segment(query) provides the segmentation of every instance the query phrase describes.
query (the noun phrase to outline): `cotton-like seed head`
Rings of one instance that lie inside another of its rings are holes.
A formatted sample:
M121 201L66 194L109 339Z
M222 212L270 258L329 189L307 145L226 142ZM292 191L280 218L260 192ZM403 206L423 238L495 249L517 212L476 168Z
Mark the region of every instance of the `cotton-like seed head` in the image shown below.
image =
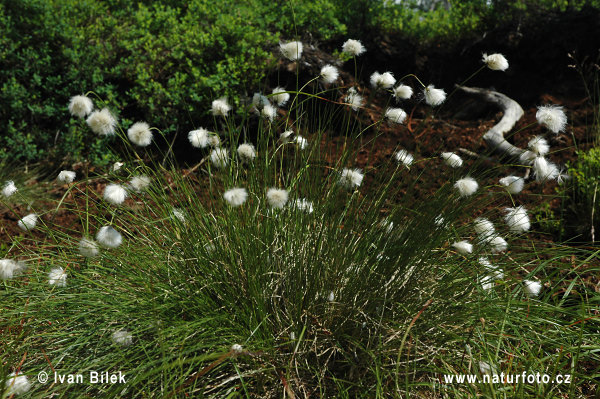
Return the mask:
M208 145L214 148L218 147L221 145L221 141L219 136L215 134L211 134L208 138Z
M503 252L507 250L508 244L505 239L497 235L493 236L489 236L485 238L485 242L490 246L492 252L494 253Z
M235 344L230 347L231 352L235 355L238 355L242 353L243 351L243 347L239 344Z
M173 217L182 223L186 223L186 220L184 212L183 213L180 209L174 208L173 208L171 213L172 217Z
M59 287L65 287L66 285L67 273L61 268L62 267L52 268L48 275L48 281L50 285L55 285Z
M520 161L523 165L532 165L535 160L537 156L534 152L527 150L522 153L521 153L519 157Z
M102 226L96 235L96 239L98 243L104 247L113 249L119 247L121 244L123 239L121 234L117 231L111 226Z
M514 208L506 208L507 213L505 217L505 220L511 232L520 233L527 232L530 228L530 220L526 210L523 206L519 206Z
M57 181L60 183L64 184L68 184L73 182L76 176L76 172L67 170L63 170L58 174Z
M388 108L385 113L385 118L394 123L398 123L399 124L403 123L407 116L406 112L403 110L399 108Z
M71 98L68 107L70 114L79 118L83 118L92 112L93 108L93 103L91 99L86 96L78 95Z
M125 329L121 329L121 330L114 331L111 337L113 342L117 345L123 346L127 346L131 345L133 340L132 335L132 334Z
M299 135L295 137L294 140L297 146L300 150L305 150L308 145L308 141L303 137Z
M236 207L241 205L246 201L248 197L248 191L244 188L234 188L225 192L223 196L226 201L233 207Z
M523 290L525 294L531 297L533 297L538 296L541 291L542 287L542 284L536 281L526 280L524 281L523 282Z
M206 148L208 145L208 140L209 134L208 130L202 128L198 128L200 129L194 130L189 132L188 139L194 148Z
M34 229L37 223L38 216L34 213L27 215L18 221L18 226L21 230L25 231L29 231Z
M18 375L14 372L7 377L5 384L5 397L11 397L11 395L15 395L15 396L23 394L27 392L31 389L31 384L29 381L27 376L22 374Z
M423 92L425 100L427 104L433 107L437 106L441 104L445 101L446 97L446 92L442 89L435 88L433 85L430 85L425 88Z
M268 119L271 123L274 120L277 114L277 110L274 106L270 104L266 104L262 109L260 113L260 114L263 118Z
M487 362L481 361L479 363L479 369L482 374L491 374L492 369L490 365Z
M479 263L486 268L489 274L489 277L494 280L500 280L504 279L504 274L501 268L495 267L497 266L492 265L486 257L480 257L478 260Z
M283 143L290 143L293 141L293 137L294 133L293 130L289 129L291 130L287 130L280 134L280 138L278 139Z
M127 133L129 140L133 143L138 146L145 147L151 144L153 137L153 135L148 124L144 122L136 122L128 129Z
M465 177L457 181L454 186L458 191L461 197L465 197L469 196L473 194L477 191L478 187L478 183L473 178L469 177Z
M2 195L7 198L11 196L18 191L18 189L15 184L14 181L6 181L2 189Z
M267 191L267 200L269 204L272 208L282 209L284 207L288 200L289 195L287 190L283 189L271 188Z
M497 53L488 55L484 53L483 56L483 61L489 69L494 70L505 71L509 66L507 59L501 54Z
M313 211L313 204L312 202L307 200L308 199L296 199L294 203L294 206L298 209L302 211L304 211L308 213L312 213Z
M258 110L262 109L265 105L270 104L270 102L268 98L260 93L256 93L253 95L252 102L252 106Z
M271 98L272 98L275 103L280 107L284 105L288 102L290 98L290 94L286 93L286 89L281 87L277 87L273 89L272 94L273 94Z
M330 84L336 81L337 80L339 76L339 72L337 68L331 65L326 65L321 69L320 73L321 79L322 79L324 83Z
M246 143L239 145L237 151L238 155L242 162L247 163L249 163L253 161L256 157L256 152L255 148L252 144Z
M521 192L524 186L524 178L510 175L500 179L499 183L505 187L510 194L517 194Z
M408 99L412 96L413 92L413 89L409 86L402 84L399 85L393 89L393 95L396 99L397 100L404 100Z
M10 279L20 274L26 267L25 262L16 261L9 259L0 259L0 279L5 280Z
M364 176L359 169L350 169L344 168L340 174L339 180L339 184L348 190L352 190L358 188L362 183Z
M98 245L94 240L87 238L83 238L79 243L79 253L83 256L89 258L97 256L99 253L99 249Z
M377 73L379 72L374 72L370 78L370 82L372 87L378 89L390 89L396 82L396 80L391 72L385 72L382 74Z
M228 99L224 97L213 101L212 104L211 111L214 116L221 116L226 117L231 108L227 100Z
M123 203L127 197L127 192L123 186L116 184L110 184L105 187L104 194L104 199L109 203L115 205L119 205Z
M133 191L137 193L139 193L146 190L149 186L151 184L151 180L148 176L144 175L139 175L141 176L135 176L130 180L129 184L129 188Z
M280 43L280 50L283 56L288 59L292 61L296 61L296 60L300 59L303 50L303 46L301 42L297 41L293 41L286 43Z
M117 122L114 117L106 107L103 110L97 111L92 112L87 119L86 122L93 132L99 135L104 136L110 136L115 134L115 130Z
M121 169L124 164L123 162L118 162L117 160L112 166L112 171L115 172Z
M546 127L552 132L557 134L565 129L567 122L567 118L565 112L563 111L563 107L555 105L544 105L538 107L538 110L536 114L536 118L539 124Z
M228 164L229 160L228 159L228 150L223 148L216 148L211 151L210 156L211 163L217 168L225 168Z
M404 149L401 149L394 154L394 158L400 163L404 164L407 168L408 167L414 162L414 157Z
M542 183L546 181L556 179L559 174L559 170L557 166L553 163L547 160L543 157L537 157L533 163L533 169L536 181Z
M548 143L543 137L539 136L535 136L535 137L531 139L528 143L528 146L532 152L539 156L543 156L547 154L549 151L550 147Z
M357 93L356 89L352 88L350 88L346 97L345 98L345 102L349 104L352 109L352 110L357 111L363 105L364 101L363 102L363 97Z
M334 302L335 298L334 292L332 291L328 294L327 301L330 302Z
M444 152L440 154L442 158L447 165L453 168L457 168L462 166L463 162L462 158L456 154L452 152Z
M475 232L479 235L481 239L485 239L495 234L495 228L493 224L489 219L485 218L477 218L474 222L474 228Z
M473 252L473 245L467 241L466 240L453 243L452 246L456 249L459 254L465 255L469 254Z
M490 291L494 286L494 280L490 276L486 276L479 279L479 283L480 283L483 290L486 291Z
M360 41L352 39L348 39L347 41L343 43L342 48L342 52L352 56L358 56L364 53L366 50L365 48Z

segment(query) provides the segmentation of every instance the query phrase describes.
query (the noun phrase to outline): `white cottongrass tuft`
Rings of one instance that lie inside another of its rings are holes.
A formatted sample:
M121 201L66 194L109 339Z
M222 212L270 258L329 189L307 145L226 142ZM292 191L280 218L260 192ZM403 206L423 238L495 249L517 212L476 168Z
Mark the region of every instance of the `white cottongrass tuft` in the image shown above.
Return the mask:
M145 122L136 122L128 129L127 133L129 140L133 143L138 146L145 147L151 144L153 137L153 135L148 124Z
M358 93L355 88L354 89L353 87L348 90L348 94L345 98L345 102L349 104L352 109L352 110L357 111L363 105L364 101L362 96L358 94Z
M230 349L230 350L234 355L238 355L242 353L243 351L243 347L239 344L233 344Z
M339 180L339 184L345 188L350 190L358 188L362 183L364 176L360 169L350 169L344 168L340 174Z
M464 178L460 179L453 185L458 191L461 197L466 197L471 195L475 193L479 187L477 182L473 178L469 177Z
M487 362L481 361L479 363L479 369L482 374L491 374L492 371L492 367Z
M282 87L277 87L273 89L272 94L273 94L271 98L272 98L275 103L279 106L283 106L284 105L288 102L290 98L290 94L286 93L286 89Z
M178 220L182 223L186 223L186 219L185 215L183 211L177 208L173 208L171 213L172 217L176 218Z
M58 183L68 184L73 182L76 176L76 172L67 170L63 170L58 174L57 179Z
M223 196L227 203L233 207L236 207L241 205L246 201L248 197L248 191L244 188L234 188L226 191Z
M227 98L223 97L213 101L212 104L211 111L214 116L221 116L226 117L231 108L227 100Z
M442 158L447 165L453 168L457 168L462 166L463 162L462 158L458 155L452 152L444 152L440 154Z
M394 123L398 123L399 124L403 123L407 116L406 112L403 110L399 108L388 108L385 112L385 118Z
M412 154L403 149L401 149L394 154L394 157L398 162L403 164L407 167L408 167L414 162L414 158Z
M116 161L112 166L112 171L115 172L121 169L124 164L123 162Z
M271 188L267 191L267 200L269 204L272 208L282 209L284 207L288 200L289 195L287 190L283 189Z
M13 395L19 395L23 394L27 392L31 389L31 384L29 381L27 376L22 374L18 375L14 372L9 375L5 382L5 394L7 398Z
M242 162L249 163L253 161L256 157L256 152L255 147L251 144L249 143L239 144L237 151L238 155Z
M495 234L495 228L493 224L489 219L480 217L475 219L474 224L474 228L475 232L479 235L482 240L489 238Z
M517 194L521 192L524 186L524 179L521 177L509 175L511 176L502 177L499 181L500 184L505 187L510 194Z
M207 141L209 146L213 147L214 148L218 147L221 145L221 141L219 136L216 134L212 134L208 136L208 140Z
M486 268L489 272L491 277L495 280L500 280L504 279L504 273L502 269L491 264L491 262L485 257L480 257L478 260L479 263Z
M210 156L211 163L216 167L219 168L225 168L228 164L228 150L223 148L216 148L211 151Z
M117 231L111 226L102 226L96 235L96 239L100 245L104 247L113 249L119 247L121 244L123 239L121 234Z
M535 160L537 157L536 153L533 153L535 152L529 150L525 150L524 152L520 154L519 158L522 164L525 165L532 165Z
M262 109L266 104L270 104L269 99L265 96L260 93L255 93L253 96L252 100L252 104L254 108L258 109Z
M280 136L279 140L283 143L290 143L294 141L294 140L292 137L294 134L293 130L289 129L280 134Z
M446 222L443 216L441 215L437 215L434 220L434 224L439 227L443 227L444 226Z
M435 88L433 85L430 85L425 88L423 92L425 100L427 104L434 107L440 105L445 101L446 97L446 92L442 89Z
M483 61L489 69L494 70L505 71L509 66L507 59L501 54L497 53L488 55L485 52L483 55Z
M63 268L59 267L58 267L51 269L51 270L48 274L48 283L51 285L55 285L59 287L65 287L67 283L66 284L67 275Z
M110 184L105 187L104 194L104 200L114 205L119 205L123 203L127 197L127 192L124 187L118 184Z
M7 198L11 196L18 191L18 189L15 184L14 181L6 181L2 189L2 195Z
M333 302L335 300L335 296L333 291L332 291L328 294L327 301L329 302Z
M559 175L559 170L557 166L543 157L537 157L533 163L533 169L535 177L537 182L544 182L550 180L556 179Z
M27 215L18 221L18 226L21 230L25 231L29 231L35 228L37 221L38 217L37 214L33 213Z
M508 226L510 231L516 233L522 233L528 231L530 228L530 220L526 210L523 206L519 206L514 208L506 208L507 213L505 216L505 220Z
M198 128L200 129L190 131L188 135L188 139L194 148L206 148L208 145L209 130L202 128Z
M139 193L147 189L151 183L151 179L147 176L145 175L141 175L139 176L135 176L130 180L129 184L129 188L133 191L137 193Z
M343 43L342 48L342 52L348 54L352 56L358 56L364 53L366 50L365 48L360 41L352 39L348 39L347 41Z
M24 270L26 266L24 262L16 261L9 259L0 259L0 279L5 280L13 278L19 274Z
M121 330L114 331L111 337L113 342L114 343L121 346L128 346L132 344L133 340L132 335L129 331L125 329L121 329Z
M286 43L280 43L280 50L283 56L288 59L292 61L296 61L296 60L300 59L303 50L303 46L301 42L297 41L293 41Z
M402 84L399 85L393 89L393 95L396 99L397 100L404 100L408 99L412 96L413 92L413 89L409 86Z
M70 114L79 118L83 118L92 112L93 108L93 103L91 99L86 96L82 95L78 95L71 98L68 107Z
M370 76L370 82L372 87L378 89L390 89L396 82L396 80L391 72L385 72L382 74L375 72Z
M494 286L494 280L493 278L489 276L482 277L484 278L479 279L479 283L480 283L483 290L486 291L490 291Z
M320 73L321 79L322 79L324 83L330 84L336 81L337 80L339 76L339 72L337 68L331 65L326 65L321 69Z
M507 250L508 246L508 244L505 239L497 235L493 236L490 236L485 239L486 243L490 246L492 252L494 253L503 252Z
M538 156L542 156L546 155L549 151L550 146L549 145L545 138L544 138L540 136L536 136L528 142L528 146L530 150Z
M303 137L299 135L297 135L294 139L295 142L298 148L302 150L306 149L308 145L308 141Z
M552 132L557 134L565 129L567 123L567 119L566 115L563 110L563 107L556 105L544 105L538 107L538 110L536 114L536 118L539 124L546 127Z
M265 104L260 112L260 114L263 118L268 119L271 123L274 120L277 114L277 110L274 106L269 103L270 104Z
M312 213L313 211L313 203L310 201L306 199L296 199L294 202L294 206L298 209L302 211L306 211L308 213Z
M538 296L541 291L543 285L539 282L530 280L526 280L524 281L523 282L523 290L528 296L533 297Z
M82 238L80 242L79 243L79 253L83 256L89 258L97 256L99 253L99 247L97 243L93 240L88 238Z
M452 246L456 249L459 254L465 255L469 254L473 252L473 245L467 241L466 240L453 243Z
M115 134L115 130L117 122L114 117L107 108L103 109L99 111L93 111L87 119L86 122L93 132L99 135L104 136L110 136Z

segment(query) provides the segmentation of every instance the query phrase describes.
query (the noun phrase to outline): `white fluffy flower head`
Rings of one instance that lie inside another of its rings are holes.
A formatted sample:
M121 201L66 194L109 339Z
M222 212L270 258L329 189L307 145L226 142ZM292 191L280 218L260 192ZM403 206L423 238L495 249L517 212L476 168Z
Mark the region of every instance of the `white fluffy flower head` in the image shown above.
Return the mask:
M404 100L408 99L412 96L413 92L413 89L409 86L402 84L399 85L393 89L393 96L398 100Z
M400 124L403 123L407 116L406 112L403 110L399 108L388 108L385 113L385 118L391 122Z
M211 111L214 116L221 116L226 117L231 108L227 100L227 98L223 97L213 101L212 104Z
M489 219L480 217L480 218L475 219L474 224L474 228L475 232L479 235L481 239L485 239L490 237L495 234L495 228L493 224Z
M51 269L48 275L48 281L50 285L55 285L59 287L65 287L66 285L66 281L67 275L65 271L60 267L59 267Z
M96 233L96 239L99 244L107 248L116 248L121 245L123 239L121 234L117 231L111 226L104 226Z
M243 161L241 162L249 163L253 161L256 157L256 152L255 148L252 144L246 143L239 145L237 151L239 158Z
M465 177L457 181L454 186L458 191L461 197L467 197L473 194L477 191L478 187L478 183L473 178L469 177Z
M127 346L131 345L133 341L132 334L125 329L121 329L121 330L114 331L111 337L113 342L118 345L123 346Z
M355 88L350 88L346 97L345 98L345 102L349 104L352 109L352 110L356 111L361 107L362 107L364 101L362 96L358 94Z
M516 233L522 233L528 231L530 228L530 220L526 210L523 206L519 206L514 208L506 208L507 213L505 219L510 231Z
M543 285L539 282L530 280L526 280L524 281L523 282L523 289L525 293L526 294L531 297L533 297L538 296L541 291Z
M442 158L447 165L453 168L457 168L462 166L463 162L462 158L458 155L452 152L444 152L440 154Z
M79 252L82 256L90 258L93 257L97 256L99 252L99 248L97 243L93 240L88 238L82 238L80 242L79 243Z
M350 169L344 168L340 174L339 180L339 184L345 188L351 190L358 188L362 183L364 176L359 169Z
M538 110L536 114L536 118L539 124L546 127L552 132L557 134L565 129L567 122L567 118L565 112L563 111L563 107L556 105L544 105L538 107Z
M292 61L296 61L296 60L300 59L303 50L303 46L301 42L297 41L293 41L286 43L280 43L280 50L283 56L288 59Z
M93 111L87 119L86 122L93 132L99 135L104 136L110 136L115 134L115 130L117 122L114 117L107 108L103 109L99 111Z
M26 268L25 262L16 261L9 259L0 259L0 279L5 280L10 279L17 275Z
M119 205L123 203L127 197L127 192L123 186L116 184L110 184L105 187L104 194L104 199L109 203L115 205Z
M18 375L14 372L8 376L5 382L5 386L6 390L5 393L7 398L13 395L19 395L23 394L27 392L31 389L31 384L29 381L27 376L22 374Z
M408 167L414 162L414 158L412 154L411 154L407 151L403 149L401 149L394 154L394 158L400 163L404 164L407 168Z
M211 151L210 156L211 163L217 168L225 168L228 164L228 150L223 148L216 148Z
M302 211L304 211L308 213L312 213L313 211L313 203L310 201L306 199L296 199L294 203L294 206L298 209Z
M306 149L308 145L308 141L302 136L299 135L295 136L294 140L297 146L300 150L302 150Z
M425 88L423 92L426 103L433 107L437 106L441 104L445 101L446 97L446 92L442 89L435 88L433 85L430 85Z
M550 147L546 139L540 136L536 136L528 142L528 146L530 150L538 156L542 156L546 155L549 151Z
M280 134L280 136L279 140L283 143L289 143L293 142L293 137L292 137L294 134L293 130L289 129Z
M490 236L485 239L486 243L491 247L491 251L495 253L502 252L506 251L508 247L508 244L505 239L497 235L493 235L495 236Z
M37 214L33 213L27 215L18 221L18 226L21 230L25 231L29 231L35 228L37 221L38 217Z
M265 104L260 112L260 115L271 122L274 120L277 114L277 110L274 106L269 103L270 104Z
M391 89L396 82L396 80L391 72L385 72L382 74L377 73L379 72L374 72L370 78L370 82L372 87L378 89Z
M18 191L18 189L15 184L14 181L6 181L2 189L2 195L7 198L11 196Z
M153 135L148 124L145 122L136 122L128 129L127 133L129 140L133 143L138 146L145 147L151 144L153 137Z
M70 113L74 116L79 118L83 118L92 112L93 108L93 103L91 99L86 96L82 95L78 95L71 98L68 107Z
M326 65L321 69L320 74L321 78L325 83L330 84L334 82L338 79L339 75L339 72L337 68L331 65Z
M284 207L288 200L289 195L287 190L283 189L271 188L267 191L267 200L269 204L272 208L282 209Z
M494 70L505 71L509 66L507 59L501 54L497 53L488 55L485 52L483 55L483 61L489 69Z
M241 205L247 200L248 194L247 190L244 188L233 188L225 192L223 196L227 203L233 207L236 207Z
M522 177L514 176L510 175L500 179L499 182L501 185L505 187L510 194L517 194L521 192L524 186L524 180Z
M76 176L76 172L67 170L63 170L58 174L57 181L64 184L68 184L73 182Z
M188 134L188 139L193 147L198 148L206 148L208 145L208 140L209 134L208 130L203 128L198 128L200 129L190 131Z
M151 179L147 176L145 175L141 175L139 176L135 176L130 180L129 184L129 188L133 191L139 193L147 189L151 183Z
M469 254L473 252L473 245L467 241L465 240L453 243L452 245L460 254L465 255Z
M537 157L533 163L533 169L536 179L536 181L542 183L546 181L556 179L559 175L559 170L557 166L553 163L547 160L543 157Z
M365 48L360 41L352 39L348 39L342 46L342 50L343 52L352 56L358 56L364 53L366 50Z
M282 87L277 87L273 89L272 94L273 94L271 98L272 98L275 103L280 107L284 105L288 102L290 98L290 94L286 93L286 89Z

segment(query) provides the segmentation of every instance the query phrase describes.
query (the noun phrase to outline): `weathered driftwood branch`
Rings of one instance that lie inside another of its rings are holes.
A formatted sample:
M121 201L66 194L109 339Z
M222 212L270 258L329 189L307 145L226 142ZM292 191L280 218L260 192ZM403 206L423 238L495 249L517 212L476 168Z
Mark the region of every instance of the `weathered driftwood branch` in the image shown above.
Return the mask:
M486 100L499 106L503 112L503 116L500 121L484 134L483 138L487 145L494 151L504 156L518 158L525 150L517 147L511 144L504 138L504 134L510 131L515 125L518 120L523 116L524 112L520 105L515 101L505 95L495 91L480 88L460 86L457 85L457 88L467 93L478 95L482 97Z

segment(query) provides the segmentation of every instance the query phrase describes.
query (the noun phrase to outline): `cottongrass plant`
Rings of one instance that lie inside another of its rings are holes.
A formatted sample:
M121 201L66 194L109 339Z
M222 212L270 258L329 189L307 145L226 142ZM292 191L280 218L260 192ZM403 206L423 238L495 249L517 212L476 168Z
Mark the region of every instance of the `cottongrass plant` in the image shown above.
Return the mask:
M483 209L502 204L501 210L517 201L518 192L497 184L503 167L483 175L465 161L456 177L439 156L428 158L405 152L360 168L355 159L372 147L361 140L367 134L360 124L345 123L344 146L323 148L337 111L349 118L356 114L345 104L317 103L323 86L316 76L312 93L291 90L289 118L259 119L255 135L247 135L244 123L257 116L251 111L239 122L223 104L212 109L214 116L230 116L214 130L220 135L191 135L190 142L204 167L192 178L167 164L145 165L135 158L125 160L121 170L109 171L100 178L121 187L136 176L147 176L151 182L142 192L128 191L129 200L117 207L89 192L87 176L67 187L74 194L42 214L44 222L31 234L19 233L4 259L26 259L29 267L2 282L2 363L0 377L5 396L16 374L37 375L40 371L65 373L124 372L127 384L32 384L28 388L36 396L93 397L420 397L503 397L509 388L525 397L558 397L582 391L594 382L584 367L599 360L598 323L583 272L595 254L560 246L548 250L530 240L516 204L506 213L508 225L494 212L480 216ZM524 371L573 374L574 385L533 385L443 384L443 374L477 374L482 370L520 373ZM413 165L422 163L447 173L448 181L417 200L416 187L429 179ZM52 214L58 210L71 212L81 219L75 232L52 224ZM477 240L473 215L488 219L482 230L485 240ZM284 55L296 62L302 46L294 44ZM301 151L294 137L308 137ZM319 118L301 119L309 112L318 112ZM279 134L293 129L283 142ZM209 144L208 136L222 139ZM404 167L411 154L411 169Z

